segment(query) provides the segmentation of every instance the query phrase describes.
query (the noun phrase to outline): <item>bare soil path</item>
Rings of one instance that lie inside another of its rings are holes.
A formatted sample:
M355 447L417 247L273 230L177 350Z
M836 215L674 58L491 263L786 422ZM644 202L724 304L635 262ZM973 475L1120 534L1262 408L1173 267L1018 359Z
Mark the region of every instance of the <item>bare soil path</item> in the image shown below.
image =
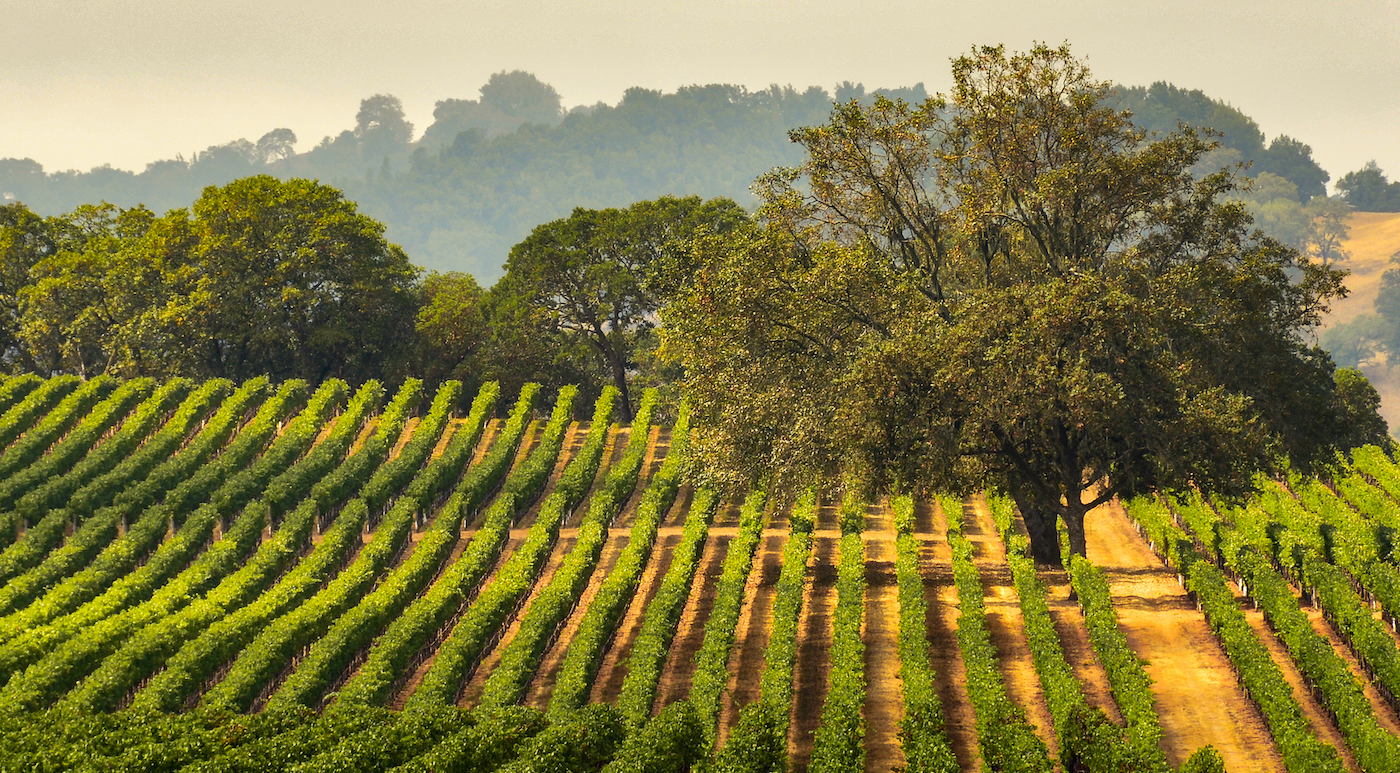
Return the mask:
M921 502L916 505L916 534L922 545L921 567L925 588L925 597L929 610L926 622L932 668L935 672L936 688L945 716L945 729L961 770L976 773L985 770L980 754L974 712L966 694L966 670L956 638L959 613L957 593L951 569L951 549L946 539L947 517L940 505Z
M999 655L998 662L1010 699L1025 710L1029 721L1049 750L1052 759L1059 758L1058 739L1033 661L1027 638L1019 599L1006 558L1005 547L998 533L985 498L979 495L964 502L964 533L974 546L974 561L982 577L987 630Z
M883 502L867 508L863 538L866 569L866 586L863 638L865 645L865 672L867 687L864 714L866 725L865 745L867 773L882 773L904 767L906 761L898 738L899 724L903 717L902 682L898 675L900 664L898 639L900 615L896 571L895 529L888 503Z
M715 516L714 523L699 561L687 603L677 628L667 660L658 683L658 707L663 707L682 699L688 695L695 666L695 656L704 638L706 625L711 614L717 589L717 584L729 546L736 533L740 503L732 501L722 506Z
M1310 731L1317 738L1333 746L1339 753L1349 771L1360 771L1353 756L1336 726L1311 693L1284 645L1269 627L1263 612L1246 603L1244 612L1255 634L1268 650L1272 659L1279 668L1308 721Z
M643 615L647 606L659 590L660 584L671 564L675 547L680 543L681 536L675 524L683 522L693 499L693 491L684 487L663 522L663 531L659 534L647 566L643 573L638 588L620 625L615 638L604 657L593 686L591 702L615 703L627 674L626 662L642 624Z
M1106 572L1120 625L1132 649L1146 661L1145 669L1153 681L1155 704L1163 730L1163 749L1171 765L1178 766L1202 745L1211 744L1220 752L1228 771L1284 771L1283 763L1262 716L1239 685L1225 653L1172 571L1164 566L1133 526L1120 504L1114 502L1094 510L1086 519L1087 557Z
M455 628L462 612L475 600L476 594L474 593L464 600L456 615L452 616L438 632L437 637L426 646L424 652L420 654L421 660L409 675L404 684L388 702L388 706L395 710L401 710L410 696L416 691L422 680L433 665L439 647ZM495 564L477 588L478 593L482 588L488 587L503 564L523 541L528 530L512 530L512 531ZM460 539L452 560L459 558L461 549L471 537L465 533Z
M740 709L760 696L761 679L766 665L766 649L771 636L771 616L776 586L782 567L782 554L788 538L787 509L774 508L771 521L767 524L755 557L756 565L748 576L744 600L735 634L735 646L729 661L730 677L726 695L722 698L718 740L721 746L737 721Z
M788 743L789 769L795 773L804 773L810 761L815 732L820 723L821 714L828 688L833 618L837 597L836 586L840 533L834 529L836 506L829 505L818 509L818 530L813 539L813 556L805 583L803 604L798 623L799 640L793 680L793 705Z

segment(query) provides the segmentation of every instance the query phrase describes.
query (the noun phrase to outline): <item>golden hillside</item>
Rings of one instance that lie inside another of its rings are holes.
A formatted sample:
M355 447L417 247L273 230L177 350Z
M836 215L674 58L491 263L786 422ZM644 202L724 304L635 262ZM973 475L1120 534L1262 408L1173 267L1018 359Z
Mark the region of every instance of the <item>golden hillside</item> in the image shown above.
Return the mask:
M1382 273L1389 265L1390 257L1400 251L1400 213L1355 213L1349 218L1350 238L1343 244L1352 256L1344 265L1352 272L1346 283L1351 295L1335 303L1324 323L1324 327L1350 320L1363 313L1371 313ZM1362 369L1382 395L1382 412L1389 424L1393 435L1400 427L1400 367L1387 374L1385 367L1369 366Z

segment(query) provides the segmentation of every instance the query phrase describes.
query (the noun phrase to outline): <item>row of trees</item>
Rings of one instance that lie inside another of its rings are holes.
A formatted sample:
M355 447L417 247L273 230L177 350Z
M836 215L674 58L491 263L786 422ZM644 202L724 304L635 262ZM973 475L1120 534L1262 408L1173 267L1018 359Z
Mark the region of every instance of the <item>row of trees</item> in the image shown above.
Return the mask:
M0 207L0 350L6 370L58 373L248 378L257 374L312 380L421 377L477 383L497 378L510 387L532 380L554 385L581 384L593 395L607 382L621 389L624 413L632 415L629 386L672 380L675 371L655 359L655 326L662 301L686 270L671 248L698 230L725 234L749 219L732 200L666 197L624 209L576 210L570 217L543 225L510 252L505 279L487 292L467 273L421 274L400 248L385 241L383 225L363 214L337 190L311 181L257 176L206 190L192 206L159 216L144 207L84 206L67 215L42 218L20 203Z

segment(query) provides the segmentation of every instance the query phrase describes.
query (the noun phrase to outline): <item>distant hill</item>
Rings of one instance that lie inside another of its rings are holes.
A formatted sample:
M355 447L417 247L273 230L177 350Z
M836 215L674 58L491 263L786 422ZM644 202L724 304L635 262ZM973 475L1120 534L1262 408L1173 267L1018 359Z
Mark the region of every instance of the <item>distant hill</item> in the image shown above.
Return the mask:
M1342 245L1352 256L1341 265L1351 272L1345 283L1350 293L1346 298L1334 302L1323 323L1324 330L1352 321L1361 315L1372 314L1382 274L1391 266L1390 257L1400 252L1400 213L1381 213L1359 212L1348 217L1349 238ZM1395 436L1400 429L1400 367L1388 371L1384 364L1363 362L1360 367L1380 393L1382 400L1382 412Z
M0 159L0 190L43 214L58 214L84 203L144 204L157 212L189 205L204 187L259 173L317 178L341 188L367 213L388 225L388 238L404 247L414 263L431 269L467 271L487 285L499 278L507 252L537 224L567 215L574 207L622 206L666 194L726 195L751 206L748 187L758 173L800 161L800 150L787 139L789 129L824 122L834 99L868 98L876 92L917 102L927 96L923 86L867 91L861 84L844 83L834 89L777 87L756 91L729 85L690 86L669 94L634 87L618 102L563 110L556 91L524 72L493 75L476 100L448 99L438 103L434 121L416 141L397 98L377 94L363 101L354 126L300 154L293 152L296 136L286 129L274 129L255 142L243 139L209 148L193 157L157 161L138 174L103 166L86 172L48 172L32 160ZM1179 121L1224 131L1223 146L1203 166L1213 168L1239 161L1254 161L1253 172L1270 172L1293 183L1302 201L1320 192L1329 175L1312 160L1308 146L1284 136L1267 144L1256 123L1237 109L1200 93L1160 83L1120 90L1121 103L1149 130L1171 132Z

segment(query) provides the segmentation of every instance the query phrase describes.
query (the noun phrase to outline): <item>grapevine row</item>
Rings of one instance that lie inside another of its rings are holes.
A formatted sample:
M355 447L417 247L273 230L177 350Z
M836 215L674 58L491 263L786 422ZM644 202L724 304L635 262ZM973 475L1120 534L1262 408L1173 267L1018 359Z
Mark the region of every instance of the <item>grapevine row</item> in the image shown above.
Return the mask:
M240 608L260 595L306 547L315 518L315 509L299 508L277 530L273 537L262 544L253 558L200 599L138 632L63 700L85 711L113 710L139 680L153 672L187 641L233 610ZM370 413L378 406L384 392L378 383L370 381L361 388L324 441L279 478L285 487L279 491L306 493L313 481L326 472L326 465L342 460ZM274 521L266 496L246 508L265 512L259 520Z
M483 653L489 648L491 639L503 627L536 580L557 538L561 524L583 496L595 477L601 458L617 393L606 389L596 402L593 420L582 448L568 464L550 497L544 502L524 541L496 572L456 620L417 690L408 700L415 707L452 704ZM502 529L506 529L537 495L548 474L539 472L554 466L562 436L563 419L570 414L575 391L562 390L545 441L504 484L503 491L484 517L482 542L470 545L475 564L452 572L441 595L419 609L423 614L438 618L445 610L438 606L457 593L466 598L470 588L479 585L504 544ZM396 657L403 659L407 642Z
M953 569L961 613L958 620L957 639L967 671L966 688L976 716L976 724L983 760L993 771L1050 771L1052 766L1046 746L1035 733L1022 708L1010 699L997 664L997 653L986 627L982 585L980 575L973 561L973 545L962 533L961 504L952 498L940 498L948 522L948 540L952 549Z
M1159 552L1169 555L1171 565L1186 576L1186 588L1195 594L1209 625L1223 646L1241 684L1251 699L1260 709L1290 773L1306 771L1336 771L1344 769L1336 750L1313 736L1301 708L1281 671L1250 625L1221 572L1198 554L1189 536L1175 524L1170 510L1157 500L1143 497L1129 503L1129 512Z
M741 510L737 535L730 541L701 645L695 656L696 665L691 684L689 697L705 729L708 748L713 748L723 693L727 687L729 677L728 664L744 597L747 579L752 569L754 555L762 534L767 496L762 490L750 491Z
M647 389L635 415L629 440L622 458L608 470L605 480L591 499L587 513L578 527L576 541L546 586L537 594L522 618L515 634L503 649L498 665L485 682L480 705L488 710L518 703L523 696L543 654L552 642L552 637L576 606L596 567L608 535L608 528L636 487L648 444L651 417L657 394L656 389Z
M676 498L680 486L681 468L688 446L689 419L684 407L672 431L669 451L661 467L641 497L628 541L607 578L601 585L582 617L555 679L548 709L550 718L561 716L562 712L580 708L587 703L590 690L605 651L614 636L631 601L653 550L661 523Z
M837 601L833 617L833 634L827 692L820 725L816 731L809 771L820 773L863 770L865 766L865 726L862 714L866 691L862 632L865 588L865 550L860 528L864 507L858 498L848 495L841 506L843 527L837 571Z
M634 729L642 727L651 715L659 680L694 578L714 514L721 498L713 489L699 489L693 500L684 525L681 539L672 552L671 563L656 594L646 607L641 626L627 661L628 672L622 686L617 705L629 727Z
M316 594L270 621L267 608L248 621L263 628L240 652L224 679L204 694L201 705L245 711L280 683L279 673L295 660L295 654L319 639L341 613L355 604L387 570L404 545L415 514L413 510L393 510L374 532L372 540L359 551L352 564ZM395 459L380 466L361 491L391 489L381 481L402 480L404 466L392 463L404 457L417 458L421 476L430 474L420 466L432 451L446 425L460 385L450 381L442 386L428 413ZM363 518L366 523L374 512L371 501L362 496L347 505L340 518Z
M923 579L920 569L920 544L915 534L914 504L912 498L902 495L892 501L896 531L896 572L900 613L899 634L900 675L905 712L900 725L902 747L909 773L956 773L958 765L946 734L942 709L935 690L935 674L931 665L927 635L927 605Z
M182 646L145 688L134 696L133 707L176 712L221 665L231 659L274 619L318 589L361 543L360 537L365 523L366 508L346 507L313 550L266 593L212 626ZM352 487L363 484L389 452L389 447L401 432L410 412L421 396L420 383L412 381L403 385L381 416L374 434L325 480L313 486L311 495L298 507L319 519L326 510L340 504L339 492L353 493ZM328 479L336 482L329 491L322 486Z

